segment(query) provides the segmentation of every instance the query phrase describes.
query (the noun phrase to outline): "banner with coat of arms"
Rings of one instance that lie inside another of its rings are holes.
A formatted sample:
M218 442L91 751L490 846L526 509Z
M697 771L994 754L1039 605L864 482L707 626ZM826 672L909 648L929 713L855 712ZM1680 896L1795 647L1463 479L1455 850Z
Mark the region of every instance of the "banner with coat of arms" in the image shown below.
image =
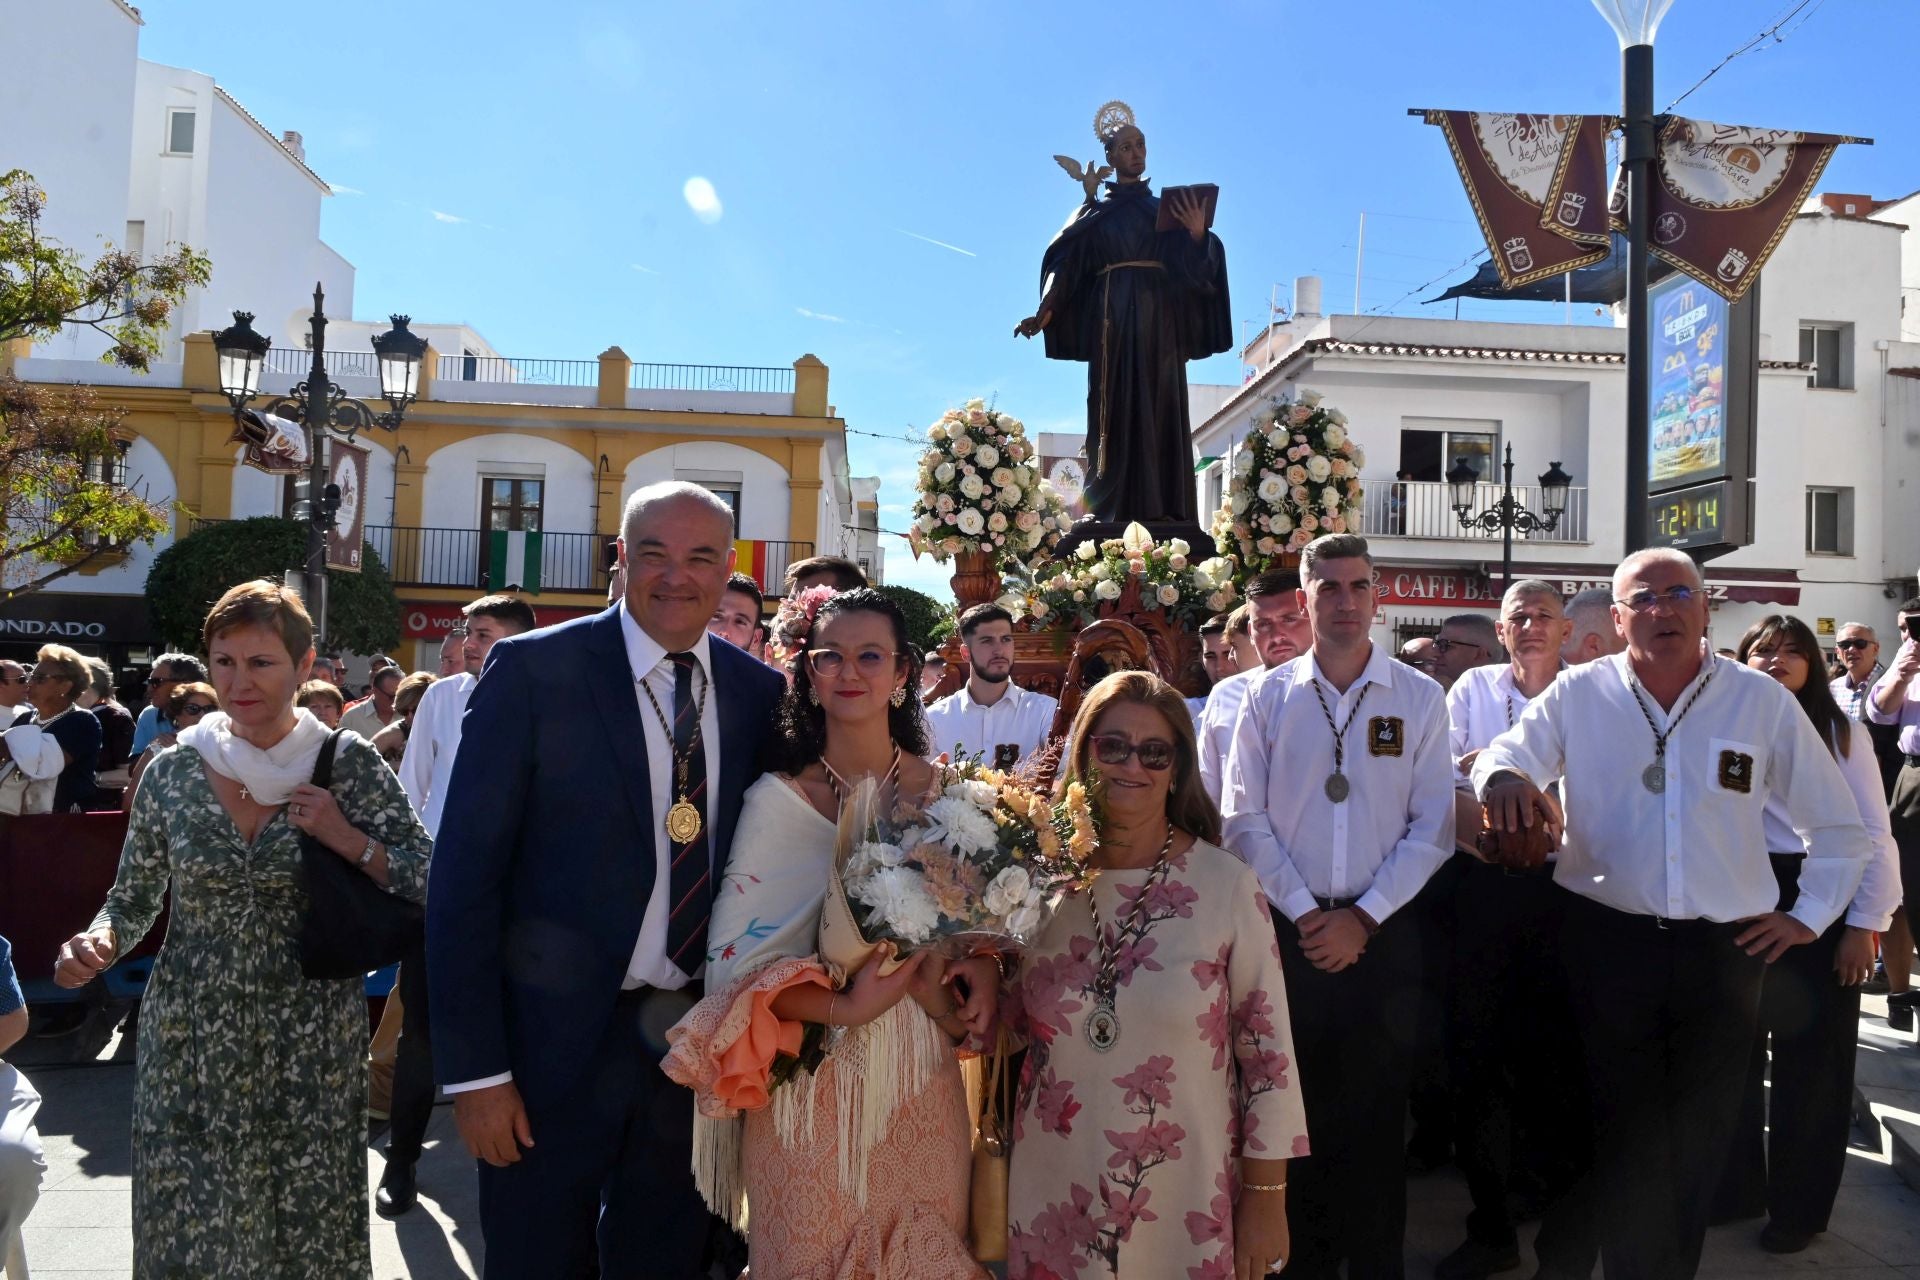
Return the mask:
M1427 110L1424 120L1443 129L1503 286L1510 289L1602 261L1608 256L1610 241L1605 203L1597 184L1606 182L1606 138L1616 122L1613 117Z
M1651 195L1649 246L1654 254L1731 301L1738 301L1752 284L1817 183L1837 144L1865 140L1841 136L1726 125L1674 116L1660 130ZM1626 230L1625 182L1616 180L1610 206L1614 226Z

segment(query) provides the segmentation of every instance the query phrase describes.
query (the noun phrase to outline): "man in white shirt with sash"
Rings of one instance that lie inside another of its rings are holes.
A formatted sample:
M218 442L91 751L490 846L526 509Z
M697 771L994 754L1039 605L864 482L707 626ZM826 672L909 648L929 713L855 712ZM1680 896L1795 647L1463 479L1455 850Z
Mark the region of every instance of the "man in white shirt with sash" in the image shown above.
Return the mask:
M1564 668L1561 648L1572 628L1557 590L1544 580L1515 581L1503 594L1496 632L1511 661L1467 669L1447 693L1451 751L1456 766L1457 834L1461 847L1473 855L1453 891L1448 1027L1449 1073L1456 1110L1455 1147L1472 1202L1466 1241L1435 1266L1437 1280L1476 1280L1520 1265L1512 1192L1546 1202L1534 1248L1543 1270L1563 1276L1589 1275L1598 1249L1591 1216L1566 1195L1591 1164L1589 1110L1559 947L1564 892L1552 885L1553 863L1530 869L1482 861L1474 846L1482 817L1466 775L1477 753L1510 728Z
M1260 675L1297 657L1310 646L1312 637L1307 615L1300 601L1300 575L1288 570L1270 569L1250 579L1245 589L1249 635L1261 662L1256 667L1224 677L1210 691L1196 728L1200 775L1207 793L1220 802L1226 761L1238 715L1252 684Z
M1565 673L1474 761L1470 775L1498 830L1560 820L1539 787L1559 778L1564 789L1565 837L1554 880L1570 892L1562 938L1596 1119L1595 1191L1607 1280L1674 1280L1695 1274L1755 1035L1764 966L1823 933L1851 899L1871 849L1854 801L1830 753L1792 697L1772 678L1706 651L1707 601L1699 569L1677 550L1655 549L1632 554L1613 574L1613 616L1628 649ZM1791 912L1780 912L1761 815L1770 796L1779 797L1807 851L1800 896Z
M1436 681L1400 663L1369 639L1378 598L1368 543L1356 535L1329 535L1310 543L1302 552L1300 605L1311 619L1312 650L1256 679L1236 724L1224 786L1225 842L1253 868L1274 907L1313 1154L1290 1161L1288 1208L1292 1245L1289 1272L1311 1277L1333 1276L1344 1258L1350 1280L1401 1280L1406 1206L1404 1123L1418 1033L1422 930L1404 909L1451 851L1454 821L1444 697Z

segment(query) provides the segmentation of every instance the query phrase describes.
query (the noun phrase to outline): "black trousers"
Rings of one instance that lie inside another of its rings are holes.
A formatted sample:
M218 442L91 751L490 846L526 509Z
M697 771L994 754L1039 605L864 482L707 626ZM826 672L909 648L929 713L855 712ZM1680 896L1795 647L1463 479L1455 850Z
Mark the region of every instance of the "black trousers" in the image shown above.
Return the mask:
M1593 1100L1595 1123L1595 1191L1606 1280L1679 1280L1696 1275L1718 1181L1726 1160L1758 1018L1764 962L1732 944L1743 924L1667 920L1617 911L1577 895L1569 895L1563 952Z
M1920 764L1917 757L1906 757L1907 761L1896 778L1889 808L1890 827L1899 851L1899 864L1902 880L1903 906L1910 929L1920 936Z
M1297 926L1275 913L1312 1154L1289 1162L1288 1212L1293 1252L1286 1271L1291 1280L1328 1280L1346 1260L1349 1280L1402 1280L1406 1208L1404 1124L1418 1034L1421 998L1421 932L1405 910L1386 920L1357 963L1338 974L1317 969L1302 952Z
M391 1090L390 1119L387 1154L388 1163L412 1164L418 1160L436 1097L430 1032L427 969L423 940L402 962L396 983L402 1000L402 1031L397 1046Z
M1409 1107L1413 1130L1409 1143L1409 1155L1431 1163L1442 1163L1453 1153L1457 1140L1447 1044L1454 968L1451 958L1457 925L1455 908L1459 885L1478 859L1457 851L1435 873L1402 912L1422 930L1420 1041L1414 1062Z
M1571 894L1553 883L1551 866L1524 873L1475 861L1464 872L1456 889L1453 995L1449 1025L1449 1059L1455 1106L1457 1154L1473 1204L1466 1223L1469 1238L1494 1248L1513 1246L1517 1234L1510 1200L1519 1174L1546 1205L1534 1248L1541 1264L1570 1275L1590 1275L1599 1251L1589 1194L1572 1194L1592 1167L1591 1106L1569 998L1560 937Z
M693 1095L667 1078L658 1065L666 1047L662 1033L692 1006L698 987L678 993L645 988L621 995L607 1031L586 1064L581 1079L560 1102L528 1110L534 1144L517 1163L499 1169L479 1161L480 1217L486 1245L485 1276L494 1280L704 1280L714 1224L691 1176Z
M1748 1067L1736 1129L1715 1206L1716 1219L1750 1218L1765 1213L1783 1229L1811 1234L1826 1230L1843 1174L1852 1123L1852 1099L1860 1001L1859 988L1840 986L1834 970L1835 955L1846 927L1843 916L1813 943L1792 948L1764 973L1759 1026ZM1790 909L1796 901L1803 854L1773 854L1774 869L1781 886L1780 910ZM1765 1087L1771 1041L1772 1093Z

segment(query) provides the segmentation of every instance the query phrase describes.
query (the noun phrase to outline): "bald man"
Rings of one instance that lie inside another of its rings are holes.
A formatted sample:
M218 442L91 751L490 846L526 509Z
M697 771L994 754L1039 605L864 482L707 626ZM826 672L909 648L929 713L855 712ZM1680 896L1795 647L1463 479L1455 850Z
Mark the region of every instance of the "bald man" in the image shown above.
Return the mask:
M1565 613L1572 626L1568 638L1562 647L1562 656L1568 665L1576 666L1623 651L1628 643L1615 626L1612 615L1612 594L1609 588L1590 588L1577 593L1566 602Z

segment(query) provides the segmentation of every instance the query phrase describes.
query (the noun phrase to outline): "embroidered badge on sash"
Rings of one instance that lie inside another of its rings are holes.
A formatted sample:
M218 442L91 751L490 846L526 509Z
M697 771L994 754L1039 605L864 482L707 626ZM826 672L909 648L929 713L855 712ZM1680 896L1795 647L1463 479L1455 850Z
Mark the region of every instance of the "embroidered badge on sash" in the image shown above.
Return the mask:
M1368 747L1370 755L1377 757L1399 757L1403 755L1405 733L1403 721L1400 717L1381 716L1371 718L1368 723Z
M1720 753L1718 765L1718 780L1722 789L1743 794L1750 794L1752 787L1754 764L1753 758L1748 754L1728 749Z

